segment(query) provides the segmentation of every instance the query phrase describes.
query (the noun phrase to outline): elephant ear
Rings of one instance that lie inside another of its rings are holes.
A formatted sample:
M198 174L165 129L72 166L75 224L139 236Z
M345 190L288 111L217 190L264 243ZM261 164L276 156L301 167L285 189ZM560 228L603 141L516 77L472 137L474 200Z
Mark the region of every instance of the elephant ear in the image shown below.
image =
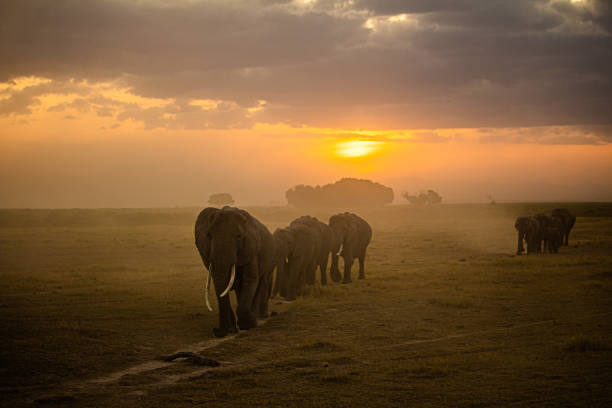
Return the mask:
M219 211L217 208L209 207L201 211L195 223L195 243L206 266L208 266L210 251L210 242L208 233L214 219L217 215Z
M212 207L208 207L203 210L199 214L195 224L195 230L196 242L200 239L202 239L208 235L208 231L219 211L217 208Z

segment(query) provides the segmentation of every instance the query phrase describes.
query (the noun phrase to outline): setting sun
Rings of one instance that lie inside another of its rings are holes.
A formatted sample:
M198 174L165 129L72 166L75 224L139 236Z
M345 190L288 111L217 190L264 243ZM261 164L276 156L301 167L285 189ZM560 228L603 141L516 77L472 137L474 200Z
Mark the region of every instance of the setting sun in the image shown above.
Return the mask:
M364 140L352 140L348 141L341 142L336 145L336 154L342 157L352 158L357 157L361 157L369 155L379 150L381 146L382 142L378 141Z

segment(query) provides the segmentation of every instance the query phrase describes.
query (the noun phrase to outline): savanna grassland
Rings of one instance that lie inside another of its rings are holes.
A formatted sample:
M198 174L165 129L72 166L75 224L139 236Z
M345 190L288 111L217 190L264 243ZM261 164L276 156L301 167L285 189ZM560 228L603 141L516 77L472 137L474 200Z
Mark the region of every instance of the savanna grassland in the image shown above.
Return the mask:
M289 304L273 298L270 308L277 313L258 328L218 341L212 335L217 313L205 310L203 293L205 272L193 241L193 224L199 209L111 210L0 210L0 371L2 406L182 407L187 406L343 407L612 406L612 204L563 204L578 216L568 247L562 247L559 253L516 256L515 216L552 210L560 204L439 205L429 208L393 207L355 211L373 225L373 237L366 262L366 281L355 280L349 285L313 286L304 296ZM248 210L273 230L308 212L326 221L334 211L263 207ZM160 362L154 357L187 349L222 363L217 367L197 366L186 361Z

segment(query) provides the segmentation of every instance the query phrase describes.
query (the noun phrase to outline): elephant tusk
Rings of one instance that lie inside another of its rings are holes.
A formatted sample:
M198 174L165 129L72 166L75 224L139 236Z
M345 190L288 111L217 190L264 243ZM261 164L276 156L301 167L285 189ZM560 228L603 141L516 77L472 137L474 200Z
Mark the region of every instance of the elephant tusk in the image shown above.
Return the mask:
M341 242L341 245L336 255L340 256L342 252L343 248L343 244Z
M206 305L209 311L213 311L213 310L210 304L209 297L209 290L210 284L212 277L210 271L210 269L207 270L207 275L205 291L205 299ZM211 263L210 268L212 268L212 264Z
M235 265L232 265L231 274L230 279L228 285L224 291L223 291L219 297L223 297L228 294L228 293L231 289L233 285L235 277Z

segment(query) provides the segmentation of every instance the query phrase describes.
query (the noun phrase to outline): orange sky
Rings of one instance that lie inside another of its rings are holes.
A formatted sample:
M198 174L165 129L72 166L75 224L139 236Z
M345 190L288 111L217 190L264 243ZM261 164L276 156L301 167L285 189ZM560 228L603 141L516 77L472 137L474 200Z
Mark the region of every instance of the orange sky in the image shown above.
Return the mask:
M91 0L87 2L6 2L0 15L0 100L0 208L204 206L210 193L230 192L239 204L285 204L284 191L297 184L327 184L344 177L367 178L392 187L400 204L402 193L432 188L448 202L484 202L490 193L497 201L612 201L612 115L612 80L608 72L612 62L612 16L605 0L516 2L477 0L466 2L360 0L354 1L145 0L137 2Z
M169 126L145 130L145 123L130 119L118 122L115 116L100 116L90 107L77 106L54 109L59 104L69 104L85 96L93 98L101 87L106 97L146 107L165 102L135 96L126 91L101 86L78 95L46 95L30 107L31 113L0 118L2 133L0 165L4 193L2 207L108 207L205 205L208 195L221 191L231 192L240 204L284 204L284 191L296 184L324 184L345 177L356 177L376 180L393 187L400 202L399 194L429 188L437 189L447 201L485 201L489 192L498 200L606 200L612 197L607 176L612 173L612 149L609 144L553 145L524 142L512 143L508 137L522 133L520 129L491 129L393 130L294 127L284 124L255 123L248 129L174 129ZM502 142L483 142L482 135L502 135ZM549 126L531 132L541 135L552 131ZM214 109L213 103L202 108ZM30 78L31 83L41 82Z

